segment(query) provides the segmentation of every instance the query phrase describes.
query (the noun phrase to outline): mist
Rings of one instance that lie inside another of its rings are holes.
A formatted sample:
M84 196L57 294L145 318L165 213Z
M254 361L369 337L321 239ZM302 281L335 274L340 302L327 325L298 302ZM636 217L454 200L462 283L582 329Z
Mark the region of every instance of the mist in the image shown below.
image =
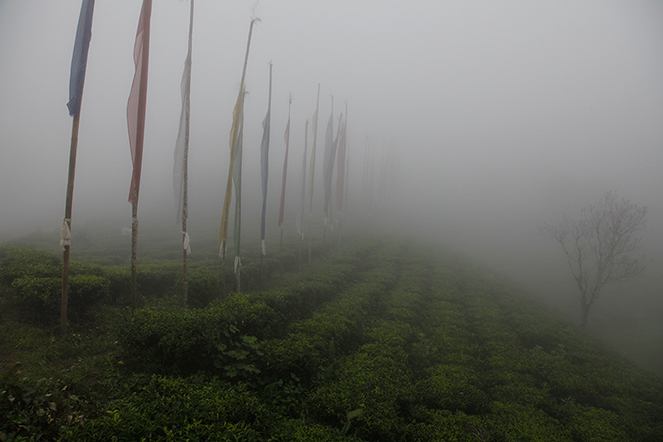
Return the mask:
M640 278L610 287L593 310L589 330L653 368L663 368L663 199L663 148L663 3L657 1L451 2L341 1L325 3L300 0L222 2L197 0L194 20L189 177L191 227L219 222L228 170L230 124L239 85L250 19L257 16L248 63L244 134L243 217L256 225L261 203L259 166L263 118L267 110L269 63L274 65L272 105L268 225L277 223L289 97L292 105L285 231L294 234L294 215L299 207L305 124L315 112L317 85L321 84L314 209L316 222L322 222L322 164L325 128L333 105L335 127L347 107L350 174L348 217L362 209L362 176L367 149L378 181L381 160L392 155L397 175L388 197L376 198L374 219L388 217L394 230L448 245L506 275L576 321L578 309L574 286L561 250L538 232L542 222L557 222L565 212L572 216L610 190L648 208L644 250L653 260ZM70 62L81 1L0 0L0 171L0 241L38 230L57 231L64 209L71 125L67 109ZM134 72L132 53L141 1L101 0L96 3L82 106L71 231L86 223L109 217L130 224L129 190L131 165L126 123L126 104ZM176 223L171 171L180 110L180 84L188 35L188 1L161 0L153 6L146 127L139 219Z

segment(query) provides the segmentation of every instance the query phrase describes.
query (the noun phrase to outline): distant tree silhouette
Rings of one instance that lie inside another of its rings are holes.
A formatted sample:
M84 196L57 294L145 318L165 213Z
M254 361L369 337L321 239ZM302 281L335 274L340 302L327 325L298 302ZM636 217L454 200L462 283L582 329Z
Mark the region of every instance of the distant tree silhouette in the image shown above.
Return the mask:
M561 223L554 225L544 224L541 230L547 236L551 237L561 245L578 288L581 307L581 328L586 329L590 309L599 297L604 286L609 283L639 275L644 271L648 259L645 255L633 256L641 249L642 242L639 234L645 229L647 208L638 206L623 198L619 199L616 191L608 191L598 204L583 207L579 219L571 219L565 215Z

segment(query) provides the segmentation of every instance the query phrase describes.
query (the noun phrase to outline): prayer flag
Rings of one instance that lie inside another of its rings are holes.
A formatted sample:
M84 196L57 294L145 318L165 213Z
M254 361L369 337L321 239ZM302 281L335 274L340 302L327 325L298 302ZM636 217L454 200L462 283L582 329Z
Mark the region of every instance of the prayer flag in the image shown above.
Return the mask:
M130 202L137 203L140 181L142 162L147 86L148 75L149 53L150 19L151 14L152 0L143 0L134 48L134 55L135 73L128 101L127 110L128 129L133 167L132 179L129 197Z
M228 222L232 193L233 180L241 181L241 154L242 140L244 103L246 70L253 27L255 23L259 19L251 19L250 26L239 92L235 106L233 110L233 120L230 133L230 154L229 171L224 200L219 238L220 252L220 256L225 257L226 245L228 230ZM235 230L236 254L239 255L239 223L240 215L236 210L235 217ZM239 167L237 170L235 162L239 157ZM238 197L241 193L240 189L236 189L236 194ZM239 209L239 201L236 201L236 209Z
M95 0L83 0L80 13L72 57L70 80L68 109L71 116L75 116L79 114L80 110L84 80L86 68L89 46L91 38L91 30Z
M191 72L191 46L189 46L188 54L185 60L183 74L181 84L181 92L182 106L178 134L175 147L174 157L173 180L174 191L176 206L177 220L178 224L182 219L187 170L189 139L189 132L190 126L189 122L190 110L190 94Z
M261 145L261 179L263 199L262 204L261 233L261 247L262 255L266 255L265 242L266 209L267 190L268 178L268 164L269 154L270 132L271 108L272 74L272 65L270 62L270 83L268 105L268 110L264 120L263 121L263 135Z

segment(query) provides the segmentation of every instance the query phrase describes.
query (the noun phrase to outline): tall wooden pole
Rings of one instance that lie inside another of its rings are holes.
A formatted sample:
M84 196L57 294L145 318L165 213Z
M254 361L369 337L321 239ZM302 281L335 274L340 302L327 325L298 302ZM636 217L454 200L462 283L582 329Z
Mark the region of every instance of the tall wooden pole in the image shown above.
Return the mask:
M269 67L269 87L268 110L264 127L263 139L261 145L261 167L263 195L261 225L261 251L260 274L260 288L262 291L264 273L263 275L264 256L266 255L265 240L266 214L267 178L268 180L268 157L270 138L270 129L272 89L272 77L273 65L270 60Z
M182 216L183 263L183 308L188 309L188 282L187 259L190 248L187 243L188 237L187 225L188 211L188 157L189 145L190 123L190 96L191 78L190 74L191 66L192 40L194 9L194 0L191 0L190 11L187 62L188 75L186 75L185 94L185 141L183 163Z
M305 148L303 157L302 176L302 187L301 200L299 233L300 237L299 246L299 256L298 269L301 269L302 251L303 244L304 238L304 216L305 206L306 184L306 167L308 143L308 127L310 121L306 120L305 129Z
M65 209L65 217L63 221L63 228L65 223L68 233L71 228L71 222L76 161L80 115L80 111L73 117L70 151L68 178ZM68 300L68 283L70 252L70 238L65 238L62 243L64 248L63 255L62 284L61 291L61 306L60 329L62 336L66 336L67 332ZM81 86L81 103L82 101L82 92L83 88Z
M150 21L152 0L145 0L143 6L145 9L141 15L141 20L143 20L142 53L137 112L136 145L134 156L133 179L134 184L131 201L132 205L132 235L131 258L131 272L132 278L131 285L132 307L132 315L136 308L137 289L136 276L137 243L138 229L138 218L137 218L140 177L142 165L143 144L144 138L144 125L146 110L147 82L148 78L149 49L150 29Z
M90 39L95 0L83 0L81 7L74 45L72 59L70 79L69 98L67 105L69 109L69 114L73 116L72 130L65 209L65 214L61 227L60 244L63 248L63 259L61 295L61 311L60 326L62 337L67 335L68 287L68 282L71 234L71 222L78 138L80 115Z
M318 89L317 96L315 117L313 123L313 140L309 173L309 197L310 201L309 208L309 230L308 253L309 264L311 262L312 248L312 229L313 207L314 176L317 139L317 130L319 115L319 106L320 84L318 84Z

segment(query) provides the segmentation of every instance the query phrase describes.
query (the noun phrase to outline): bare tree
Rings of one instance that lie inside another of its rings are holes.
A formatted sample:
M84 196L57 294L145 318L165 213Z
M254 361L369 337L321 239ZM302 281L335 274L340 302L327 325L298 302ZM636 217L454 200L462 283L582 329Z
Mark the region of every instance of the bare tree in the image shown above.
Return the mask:
M588 206L582 209L580 219L571 219L565 215L561 223L556 225L544 224L542 230L545 235L553 238L561 245L578 288L581 307L581 328L586 329L589 312L606 284L638 275L644 271L648 258L643 255L633 256L641 249L642 241L639 234L645 229L647 208L638 206L623 198L619 199L616 191L608 191L598 204Z

